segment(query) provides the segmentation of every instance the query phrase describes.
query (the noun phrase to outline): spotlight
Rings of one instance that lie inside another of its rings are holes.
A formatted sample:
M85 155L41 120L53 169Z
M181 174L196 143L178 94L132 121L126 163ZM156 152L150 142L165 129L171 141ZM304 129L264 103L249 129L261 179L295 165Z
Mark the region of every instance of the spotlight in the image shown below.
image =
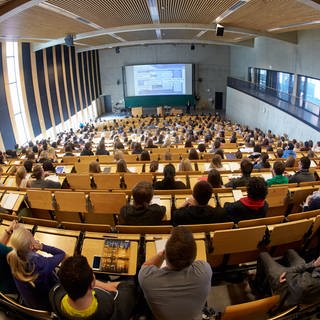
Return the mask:
M216 36L223 36L224 34L224 27L222 25L218 24L217 23L216 30Z
M120 52L120 47L116 47L115 50L116 54L119 54Z
M65 44L68 48L69 47L73 46L74 42L73 39L73 35L68 35L64 38Z
M192 43L190 49L193 50L195 50L195 45L193 44Z

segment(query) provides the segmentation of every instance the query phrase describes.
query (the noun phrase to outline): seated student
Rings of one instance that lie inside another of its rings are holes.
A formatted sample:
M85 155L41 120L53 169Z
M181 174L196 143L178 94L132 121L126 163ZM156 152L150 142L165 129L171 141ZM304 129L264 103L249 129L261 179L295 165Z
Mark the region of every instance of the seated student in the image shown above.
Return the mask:
M184 159L179 163L178 170L179 171L193 171L192 165L189 159Z
M174 226L188 224L200 224L222 222L226 221L226 217L224 208L218 207L211 207L208 203L211 198L212 194L212 186L206 181L200 181L195 184L192 192L193 197L189 198L183 203L181 207L173 212L172 223Z
M271 166L268 160L269 158L268 154L266 152L262 152L260 156L256 162L254 164L254 169L270 168Z
M197 247L191 231L184 227L174 227L169 238L166 243L165 249L145 262L139 272L138 278L145 297L153 315L153 319L179 320L186 319L196 319L201 318L202 310L204 306L211 287L211 281L212 271L210 265L204 261L195 261L197 251ZM161 266L165 259L167 265L161 269Z
M33 161L29 160L25 160L23 164L23 165L25 168L27 172L27 173L31 173L32 171L33 165Z
M284 152L282 156L284 158L288 158L290 156L294 156L292 157L296 158L296 154L294 150L294 144L291 142L289 142L286 150L284 150Z
M232 203L228 202L225 203L224 208L226 211L228 219L236 223L241 220L257 219L265 217L268 209L268 204L265 200L268 193L268 188L266 183L264 179L260 177L253 177L249 179L247 187L247 197L242 198L237 201Z
M293 156L289 156L286 161L285 164L286 168L294 168L296 165L296 160Z
M222 159L220 155L218 154L214 154L211 160L209 168L212 169L220 170L224 170L224 168L222 164Z
M286 168L285 165L282 161L275 161L273 165L273 169L272 171L273 177L267 180L267 185L270 186L276 184L287 184L288 182L288 178L282 174L284 173Z
M62 156L74 156L73 152L72 145L69 144L65 146L65 154Z
M67 319L71 320L80 319L103 320L111 319L114 320L127 320L131 318L135 303L135 287L132 281L120 282L104 282L96 280L94 274L85 257L80 255L67 258L62 264L58 274L60 283L53 288L50 293L50 302L53 310L59 317L59 319Z
M310 211L320 209L320 191L318 190L316 191L314 191L313 194L312 194L307 197L305 202L303 206L303 212L308 211Z
M197 151L195 151L197 150L193 148L189 150L188 159L191 160L199 160L199 155Z
M102 140L97 147L96 151L96 155L108 155L110 154L108 150L107 149L106 151L105 144L104 140Z
M183 182L179 181L175 181L175 176L176 172L175 171L175 167L171 164L169 164L165 166L163 170L164 178L162 181L156 181L154 185L154 189L158 190L162 190L181 189L186 189L186 186Z
M297 183L304 182L315 181L315 178L313 173L309 172L309 170L311 162L309 158L307 157L302 157L301 159L300 157L298 168L299 166L299 171L297 172L293 175L289 177L289 183Z
M57 283L57 279L54 270L60 263L64 259L65 255L64 251L41 243L35 240L30 231L21 226L14 230L12 234L10 244L14 250L9 252L7 258L15 283L25 305L31 308L46 310L51 310L48 297L50 289ZM46 257L36 252L39 250L50 254L50 256Z
M159 161L154 160L150 162L150 167L149 171L150 173L154 172L158 172L159 166Z
M90 142L86 142L88 143L85 143L84 149L81 151L80 156L90 156L95 154L92 151L92 146Z
M95 161L93 161L89 163L89 173L101 173L101 170L99 162Z
M0 236L0 268L1 272L0 279L0 292L5 293L17 293L17 291L11 271L9 266L7 262L7 257L8 253L12 250L12 248L7 246L11 236L14 230L19 227L19 224L14 220L13 220L8 227L4 230Z
M248 159L243 159L240 164L242 175L240 178L237 178L233 179L226 184L225 183L225 187L231 187L235 189L235 188L247 185L251 175L253 169L253 165L251 161Z
M215 169L211 169L208 173L207 181L211 184L212 188L221 188L223 187L223 183L220 172L219 171Z
M121 208L120 212L119 221L120 224L133 225L160 225L165 214L166 208L157 204L150 204L153 197L153 191L152 184L148 182L143 181L136 184L132 189L133 205L129 204Z
M52 160L48 160L44 161L42 166L44 171L47 173L54 173L56 172Z
M117 161L116 167L116 171L117 173L124 172L130 173L131 171L128 169L126 161L122 159L121 159Z
M276 294L280 294L280 307L288 308L300 304L310 304L319 303L320 299L320 256L315 260L308 263L297 254L298 253L291 249L286 252L284 256L284 261L286 262L286 266L282 265L277 262L266 252L261 252L257 262L257 270L256 277L252 283L257 291L263 293L270 293L270 289Z
M15 178L16 184L18 188L25 188L30 187L30 182L27 178L27 172L24 166L20 167L17 170Z
M33 188L44 188L59 189L62 187L61 186L60 182L58 182L50 180L45 180L45 173L41 165L36 165L33 169L33 171L31 177L37 180L31 180L30 187Z

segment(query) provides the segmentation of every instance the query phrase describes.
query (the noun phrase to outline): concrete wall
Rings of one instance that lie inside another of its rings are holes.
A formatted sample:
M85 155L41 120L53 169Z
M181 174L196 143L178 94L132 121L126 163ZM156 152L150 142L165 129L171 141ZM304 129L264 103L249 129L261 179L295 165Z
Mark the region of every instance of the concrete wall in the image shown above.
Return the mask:
M244 125L248 125L251 129L256 127L266 131L270 129L276 134L282 135L284 133L288 134L290 138L295 138L299 140L305 141L310 139L314 141L319 141L319 133L315 130L297 119L282 111L264 102L232 88L228 87L227 90L226 118Z
M230 75L240 79L247 80L248 67L255 67L280 71L284 71L313 77L320 78L320 65L318 61L319 59L320 45L320 30L306 30L298 32L298 44L293 44L277 40L261 37L256 39L254 48L235 47L231 47L230 56Z
M99 50L102 94L111 95L112 103L113 107L118 102L122 106L124 97L123 92L122 66L136 64L173 63L192 63L196 64L195 80L196 90L196 94L200 95L203 103L208 103L208 99L214 99L215 90L224 92L224 98L226 95L226 80L230 73L230 49L228 46L200 45L196 45L193 51L190 50L190 45L150 45L143 46L120 48L120 53L116 54L114 49Z

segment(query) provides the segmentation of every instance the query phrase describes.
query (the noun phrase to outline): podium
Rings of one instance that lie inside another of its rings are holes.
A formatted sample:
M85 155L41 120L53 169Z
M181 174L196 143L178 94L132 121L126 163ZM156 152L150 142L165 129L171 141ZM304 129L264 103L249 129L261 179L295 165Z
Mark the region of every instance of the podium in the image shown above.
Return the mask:
M143 108L141 107L133 107L135 108L131 108L131 113L133 117L140 116L142 116L143 112Z

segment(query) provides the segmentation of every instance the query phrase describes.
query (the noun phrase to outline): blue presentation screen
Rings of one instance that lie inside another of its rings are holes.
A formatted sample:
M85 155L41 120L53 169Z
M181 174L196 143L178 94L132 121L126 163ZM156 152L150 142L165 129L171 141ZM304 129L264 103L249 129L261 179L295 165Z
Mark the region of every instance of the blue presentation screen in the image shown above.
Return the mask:
M192 95L192 64L154 64L150 65L142 65L126 66L125 68L126 96L173 95Z

